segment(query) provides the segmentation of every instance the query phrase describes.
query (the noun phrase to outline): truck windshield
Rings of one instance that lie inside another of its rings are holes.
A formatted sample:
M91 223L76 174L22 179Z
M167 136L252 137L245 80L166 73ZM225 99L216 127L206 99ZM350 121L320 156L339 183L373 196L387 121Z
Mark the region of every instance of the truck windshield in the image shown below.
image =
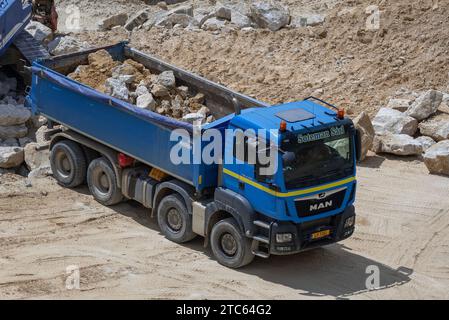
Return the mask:
M353 173L353 156L352 139L343 126L309 134L292 135L284 140L282 148L284 152L289 152L291 156L290 161L283 166L283 171L286 187L288 189L296 189L313 185L321 184L343 178Z

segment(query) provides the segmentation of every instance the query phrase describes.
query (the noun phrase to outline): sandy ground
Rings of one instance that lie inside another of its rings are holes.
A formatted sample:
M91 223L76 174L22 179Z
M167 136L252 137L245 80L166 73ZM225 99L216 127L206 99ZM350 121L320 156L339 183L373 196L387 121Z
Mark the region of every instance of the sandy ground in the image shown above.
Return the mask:
M226 298L309 299L314 298L337 299L449 299L449 178L428 174L423 164L416 159L385 158L372 155L358 168L357 229L353 237L339 244L291 256L256 259L251 265L239 270L226 269L215 262L209 249L203 249L201 238L184 245L178 245L168 241L160 234L155 220L146 209L132 201L108 208L94 202L86 187L70 190L61 188L50 178L35 181L27 189L24 178L4 174L0 180L0 299L67 298L172 298L213 299ZM264 31L219 33L155 29L149 32L137 31L132 34L92 31L99 18L122 11L134 12L144 7L141 0L92 1L57 0L61 23L65 23L64 5L78 4L84 31L74 35L95 45L104 45L128 39L133 46L259 99L274 103L295 100L313 94L345 107L354 115L365 109L372 115L400 87L421 90L432 88L447 91L448 49L448 1L388 0L339 1L335 0L282 0L295 12L304 11L325 13L329 16L324 26L299 30L281 30L275 33ZM378 4L381 10L381 28L373 33L363 31L367 16L364 9L370 4ZM80 290L66 289L66 268L72 265L78 266L80 271ZM376 265L380 272L380 289L366 289L367 271ZM214 1L193 1L200 6Z
M257 258L251 265L239 270L226 269L213 260L209 249L203 249L201 240L197 239L186 245L179 245L168 241L159 232L156 220L150 217L150 212L133 201L108 208L95 202L84 187L73 190L59 188L51 178L35 181L32 188L26 188L23 179L13 175L3 179L0 188L0 298L139 298L238 299L242 298L287 299L394 299L449 298L449 178L428 175L422 164L412 159L399 161L373 156L358 171L359 186L356 205L358 214L357 229L353 237L339 244L291 256L272 256L268 260ZM80 290L66 290L66 268L72 264L80 267ZM380 289L371 291L366 288L367 266L378 266L380 273Z

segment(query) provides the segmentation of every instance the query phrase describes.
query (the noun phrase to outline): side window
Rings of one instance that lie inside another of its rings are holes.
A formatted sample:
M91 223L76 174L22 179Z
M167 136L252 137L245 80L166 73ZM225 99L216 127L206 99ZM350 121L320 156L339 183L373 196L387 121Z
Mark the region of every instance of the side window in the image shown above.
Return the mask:
M276 166L273 166L271 156L272 152L270 144L266 141L262 142L258 140L253 136L249 136L241 131L237 131L233 139L233 156L240 161L254 166L254 177L259 181L265 182L268 180L273 179L274 175L273 171Z
M244 162L248 162L248 137L243 134L245 133L238 131L237 131L235 137L234 135L233 150L233 156L237 159Z
M265 181L273 178L273 174L265 174L265 170L263 169L267 169L270 167L270 163L261 163L261 156L265 159L270 159L271 153L271 148L269 147L263 148L265 149L260 149L258 145L257 151L257 155L255 169L254 175L256 179L256 180L264 182Z

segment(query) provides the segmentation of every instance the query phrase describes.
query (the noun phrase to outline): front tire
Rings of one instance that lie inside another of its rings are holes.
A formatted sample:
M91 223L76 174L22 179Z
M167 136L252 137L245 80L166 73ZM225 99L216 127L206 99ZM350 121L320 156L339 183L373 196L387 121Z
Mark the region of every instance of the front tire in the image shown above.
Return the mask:
M65 187L71 188L79 186L84 182L86 175L86 159L82 147L74 141L68 140L64 140L55 144L51 151L50 159L50 163L54 178L58 181L58 183Z
M244 236L234 218L227 218L216 223L212 229L210 238L211 248L216 259L221 264L230 268L239 268L251 263L255 256L252 252L251 244L252 240Z
M109 206L117 204L123 200L123 195L120 189L117 184L116 174L109 161L103 157L99 157L101 158L94 159L89 165L87 173L87 181L89 189L91 193L97 201L104 205Z
M162 199L159 204L157 212L158 222L161 231L167 239L177 243L184 243L193 239L197 236L192 230L192 217L189 213L185 205L183 198L178 194L170 194Z

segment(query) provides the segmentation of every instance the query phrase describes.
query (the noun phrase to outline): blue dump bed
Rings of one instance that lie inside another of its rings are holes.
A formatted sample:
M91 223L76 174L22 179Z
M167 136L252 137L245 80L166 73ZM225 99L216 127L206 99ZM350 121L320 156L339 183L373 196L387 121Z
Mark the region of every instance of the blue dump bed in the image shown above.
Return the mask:
M130 48L125 42L116 45L35 61L32 67L32 88L26 100L33 112L44 116L51 120L112 148L135 158L142 162L166 172L173 176L194 186L199 190L216 185L218 170L217 165L187 164L175 165L170 160L170 151L177 141L170 141L170 136L173 129L180 128L184 129L191 135L193 130L192 125L140 108L102 93L69 78L66 75L75 70L78 65L88 64L88 54L101 49L107 50L115 60L123 61L127 59L132 59L142 64L154 73L170 70L174 72L178 86L184 85L189 87L191 91L204 93L206 105L218 120L208 125L207 128L224 129L231 117L223 117L234 112L232 98L235 97L243 108L250 107L266 107L266 104L228 89L220 85L164 62L154 57ZM192 147L186 146L191 155Z
M26 2L22 3L22 0L0 0L0 57L4 54L6 50L12 43L15 39L22 31L31 19L32 9L31 3Z

